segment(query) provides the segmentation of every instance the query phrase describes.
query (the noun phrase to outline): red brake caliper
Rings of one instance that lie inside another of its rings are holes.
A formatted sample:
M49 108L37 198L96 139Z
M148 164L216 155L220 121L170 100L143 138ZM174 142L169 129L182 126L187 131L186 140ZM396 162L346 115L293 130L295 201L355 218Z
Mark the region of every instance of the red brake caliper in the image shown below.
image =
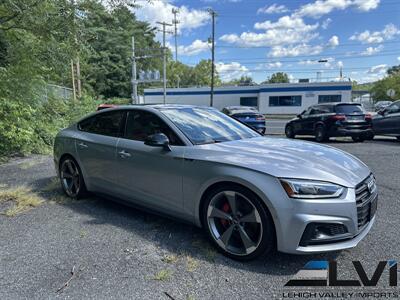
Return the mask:
M226 212L227 214L230 210L230 207L228 203L229 202L225 202L223 206L222 207L222 211ZM229 225L229 224L228 220L224 219L221 219L221 223L224 227L228 227Z

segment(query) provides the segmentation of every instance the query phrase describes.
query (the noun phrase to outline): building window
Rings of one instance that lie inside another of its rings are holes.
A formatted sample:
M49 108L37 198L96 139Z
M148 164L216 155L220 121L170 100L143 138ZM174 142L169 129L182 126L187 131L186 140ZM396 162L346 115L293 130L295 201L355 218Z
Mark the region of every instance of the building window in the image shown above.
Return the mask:
M302 104L302 97L300 96L270 96L269 99L269 106L301 106Z
M243 106L248 106L257 107L258 98L256 97L240 97L240 105Z
M341 102L341 95L319 95L318 98L318 103L324 103L337 102Z

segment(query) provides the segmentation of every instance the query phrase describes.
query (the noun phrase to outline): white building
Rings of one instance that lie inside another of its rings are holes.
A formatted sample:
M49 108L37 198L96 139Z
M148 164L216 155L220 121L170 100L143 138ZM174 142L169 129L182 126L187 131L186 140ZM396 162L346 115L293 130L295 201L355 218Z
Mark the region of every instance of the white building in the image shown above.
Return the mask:
M268 114L298 114L311 105L319 103L332 102L351 102L351 82L329 82L327 83L291 83L269 84L254 86L242 86L218 87L214 89L214 97L213 106L220 110L224 107L236 105L251 106L257 107L261 113ZM182 104L201 105L209 106L210 102L210 87L174 88L167 89L166 103ZM163 88L144 89L144 103L163 103Z

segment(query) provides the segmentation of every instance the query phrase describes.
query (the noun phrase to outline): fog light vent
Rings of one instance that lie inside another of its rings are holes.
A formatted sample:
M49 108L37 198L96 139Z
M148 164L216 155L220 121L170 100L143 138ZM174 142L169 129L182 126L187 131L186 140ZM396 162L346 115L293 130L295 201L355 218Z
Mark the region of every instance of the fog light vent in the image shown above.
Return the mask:
M300 244L300 246L306 246L311 245L324 244L337 241L341 239L346 239L348 231L346 226L342 224L316 223L311 223L307 225L307 226L303 234Z

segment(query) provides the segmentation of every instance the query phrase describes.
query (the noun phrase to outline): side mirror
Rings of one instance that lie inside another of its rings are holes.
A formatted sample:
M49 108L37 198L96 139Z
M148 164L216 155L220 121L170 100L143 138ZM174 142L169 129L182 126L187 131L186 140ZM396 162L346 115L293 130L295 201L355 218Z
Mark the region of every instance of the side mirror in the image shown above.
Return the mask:
M382 109L377 112L378 114L383 116L384 114L385 116L385 109Z
M162 147L166 150L171 151L170 145L169 144L169 140L167 136L165 134L161 133L155 133L157 134L150 135L146 138L144 144L149 146L158 147Z
M299 114L296 116L300 119L302 119L302 115L300 114Z

